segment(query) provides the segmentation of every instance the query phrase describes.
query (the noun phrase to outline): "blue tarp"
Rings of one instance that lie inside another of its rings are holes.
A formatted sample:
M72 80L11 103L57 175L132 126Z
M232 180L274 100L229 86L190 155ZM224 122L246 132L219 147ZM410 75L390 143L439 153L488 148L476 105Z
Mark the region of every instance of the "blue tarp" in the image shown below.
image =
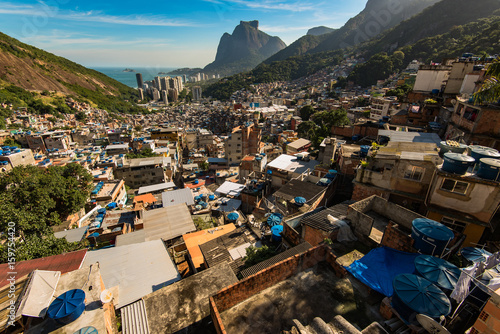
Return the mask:
M372 250L362 258L354 262L346 269L354 276L372 289L379 292L388 297L392 296L393 292L393 281L396 276L407 273L412 275L415 271L414 259L421 254L403 252L387 247L381 247Z

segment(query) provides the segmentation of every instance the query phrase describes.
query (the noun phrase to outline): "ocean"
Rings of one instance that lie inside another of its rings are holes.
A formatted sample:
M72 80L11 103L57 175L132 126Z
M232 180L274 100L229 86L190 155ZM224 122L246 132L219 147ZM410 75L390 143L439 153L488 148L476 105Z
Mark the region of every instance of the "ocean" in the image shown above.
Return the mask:
M167 73L176 69L177 68L163 67L131 67L129 68L135 70L135 72L123 72L124 67L93 67L91 68L102 73L128 86L133 88L137 88L136 73L141 73L144 81L151 81L154 77L159 76L167 76L167 74L159 74L160 72Z

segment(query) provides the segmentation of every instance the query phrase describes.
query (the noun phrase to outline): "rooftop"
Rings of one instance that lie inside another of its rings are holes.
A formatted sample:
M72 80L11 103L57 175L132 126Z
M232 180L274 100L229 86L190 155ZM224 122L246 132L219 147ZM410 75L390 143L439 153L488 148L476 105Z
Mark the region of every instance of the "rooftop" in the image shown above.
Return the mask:
M433 143L437 145L441 142L440 138L437 134L433 133L411 132L398 131L390 130L378 130L378 136L384 136L389 137L391 142L402 142L425 143Z
M334 270L325 260L308 269L300 270L285 280L274 283L265 284L268 288L254 294L235 305L220 313L221 321L227 333L254 333L257 326L260 333L279 333L292 327L294 319L299 319L303 323L310 324L315 317L319 317L326 322L331 322L336 315L340 315L359 328L365 328L373 321L381 321L382 317L378 313L378 303L375 308L367 304L368 291L360 282L346 278L338 278ZM239 283L244 284L245 280Z
M279 197L289 201L293 200L296 197L300 196L305 198L307 202L308 202L316 198L317 200L317 196L328 189L322 186L319 186L313 183L294 179L290 181L273 194L275 197Z
M140 187L138 190L138 194L141 195L141 194L153 192L160 191L171 188L174 188L175 186L176 185L172 182L165 182L167 183L163 183L152 185Z
M335 226L331 224L327 218L328 214L338 219L342 219L346 217L348 209L348 205L344 204L338 204L320 211L314 214L307 216L302 219L300 223L328 232L335 230Z
M217 238L223 235L231 232L235 230L236 226L232 223L219 227L190 233L183 235L183 238L189 253L190 258L195 268L200 268L204 261L203 255L200 248L200 245Z
M245 185L233 182L227 181L225 181L218 189L217 187L216 193L224 195L230 195L236 197L238 197L245 187Z
M310 171L314 170L315 166L319 164L319 161L313 160L308 161L300 160L295 156L283 154L277 158L270 162L267 166L269 168L273 168L280 169L296 173L301 174L305 172L309 169Z
M209 331L208 324L210 322L209 297L218 291L230 285L237 283L238 280L231 269L228 264L221 264L213 268L210 268L150 294L144 297L144 301L146 308L149 326L151 333L174 333L181 330L191 333L206 333Z
M168 240L178 237L189 232L196 231L196 228L191 217L190 211L185 203L178 204L152 210L145 211L143 220L144 222L144 227L146 235L146 241L159 239Z
M311 144L311 141L310 141L306 139L300 138L287 145L288 146L292 148L298 149L303 147L304 146Z
M36 269L41 270L59 271L63 274L80 268L87 252L87 249L77 251L36 259L18 262L16 264L16 270L17 274L16 277L21 278L29 274ZM0 288L8 284L7 278L9 278L9 273L10 271L9 266L6 262L5 264L0 264Z
M174 190L165 192L162 193L162 200L163 206L164 208L170 206L179 204L184 203L189 206L194 204L195 203L191 189L187 188L183 188L183 189Z
M128 245L125 247L115 247L97 250L88 252L84 262L84 266L90 266L98 261L103 281L107 289L118 286L118 296L115 300L115 306L117 309L136 301L150 293L175 282L181 279L180 275L165 246L161 240L152 241Z
M236 275L244 266L243 258L246 254L246 248L256 243L258 239L254 234L251 229L245 225L199 246L203 254L205 261L209 268L222 263L229 263Z

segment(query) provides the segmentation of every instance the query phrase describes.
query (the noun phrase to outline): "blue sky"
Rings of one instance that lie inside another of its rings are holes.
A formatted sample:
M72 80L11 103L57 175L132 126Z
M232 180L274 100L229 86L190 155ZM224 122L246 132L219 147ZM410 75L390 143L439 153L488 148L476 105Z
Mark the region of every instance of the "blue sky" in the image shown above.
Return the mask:
M86 66L111 66L124 67L143 66L166 67L202 67L214 60L219 39L224 32L231 33L240 20L259 20L260 30L274 36L278 36L288 45L305 34L309 28L321 25L338 28L364 8L367 0L341 0L311 1L259 0L255 1L239 0L187 0L183 1L159 0L52 0L40 1L20 0L0 1L0 31L24 42L72 60Z

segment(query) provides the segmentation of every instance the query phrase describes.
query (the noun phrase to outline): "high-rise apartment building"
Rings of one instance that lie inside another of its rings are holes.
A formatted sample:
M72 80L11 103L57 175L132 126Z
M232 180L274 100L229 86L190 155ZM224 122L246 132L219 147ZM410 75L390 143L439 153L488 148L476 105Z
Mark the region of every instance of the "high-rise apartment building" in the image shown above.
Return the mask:
M199 86L194 86L192 90L193 96L193 100L196 101L200 101L202 97L202 88Z
M143 81L142 74L140 73L136 73L136 77L137 85L139 89L143 89Z

